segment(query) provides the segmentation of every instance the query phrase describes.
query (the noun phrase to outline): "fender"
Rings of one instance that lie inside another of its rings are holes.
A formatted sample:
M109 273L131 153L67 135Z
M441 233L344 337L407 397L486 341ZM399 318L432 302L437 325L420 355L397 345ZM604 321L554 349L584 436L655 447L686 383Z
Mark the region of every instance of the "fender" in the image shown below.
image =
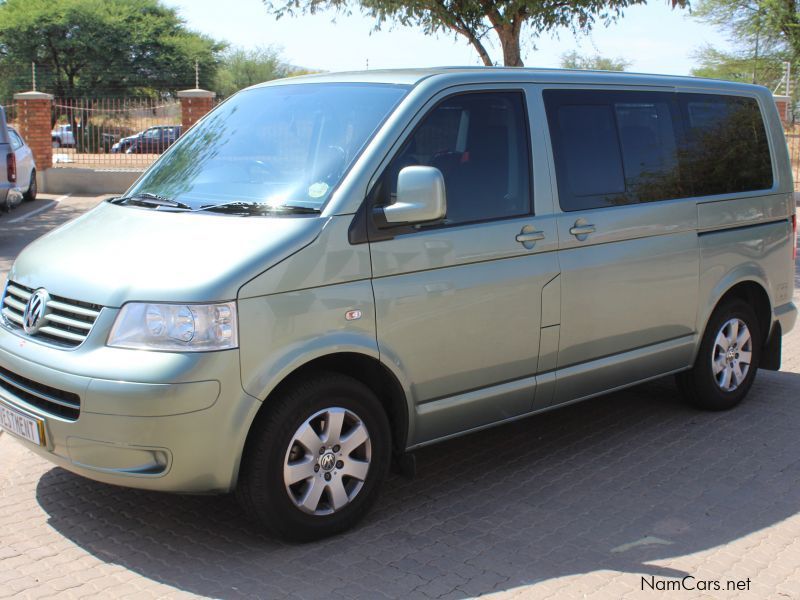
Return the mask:
M706 301L699 299L700 310L698 312L697 329L698 333L692 360L692 364L696 359L696 355L699 350L700 343L711 315L724 296L735 286L742 283L754 283L760 286L765 292L769 300L770 307L771 321L774 321L774 314L773 310L774 304L767 275L763 268L754 263L747 263L736 267L724 275L714 286ZM766 336L770 332L763 332Z
M405 375L392 361L381 361L374 338L362 335L352 334L330 333L315 339L313 346L298 345L290 349L284 354L258 379L261 383L260 392L256 397L263 403L280 384L299 370L317 360L345 355L355 355L369 359L389 371L402 390L406 413L405 432L406 439L401 441L404 448L414 433L414 414L411 388Z
M362 355L378 361L379 355L375 338L363 334L354 332L329 332L310 340L305 340L284 348L279 356L272 355L272 360L256 373L242 373L243 386L247 392L263 402L278 385L298 369L320 358L337 354L350 353Z

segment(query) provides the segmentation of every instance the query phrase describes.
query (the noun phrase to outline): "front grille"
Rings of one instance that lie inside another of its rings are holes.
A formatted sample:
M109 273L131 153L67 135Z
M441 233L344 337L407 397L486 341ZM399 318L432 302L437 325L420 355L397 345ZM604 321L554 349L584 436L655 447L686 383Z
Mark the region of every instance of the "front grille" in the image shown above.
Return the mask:
M18 398L50 414L70 420L77 420L80 413L80 397L76 394L51 387L34 381L16 374L0 366L0 388L14 395Z
M59 296L51 295L47 302L44 317L46 324L30 336L64 347L75 347L81 344L88 335L100 313L102 306L65 298ZM0 313L11 327L22 331L24 310L29 298L35 290L21 285L17 283L9 281L2 300Z

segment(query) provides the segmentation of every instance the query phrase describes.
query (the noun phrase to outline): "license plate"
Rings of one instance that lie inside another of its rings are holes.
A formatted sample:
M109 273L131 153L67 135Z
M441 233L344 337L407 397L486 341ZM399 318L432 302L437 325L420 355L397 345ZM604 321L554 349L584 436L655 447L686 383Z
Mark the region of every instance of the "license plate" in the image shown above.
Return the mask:
M44 445L44 421L31 417L8 407L0 402L0 426L5 430L38 445Z

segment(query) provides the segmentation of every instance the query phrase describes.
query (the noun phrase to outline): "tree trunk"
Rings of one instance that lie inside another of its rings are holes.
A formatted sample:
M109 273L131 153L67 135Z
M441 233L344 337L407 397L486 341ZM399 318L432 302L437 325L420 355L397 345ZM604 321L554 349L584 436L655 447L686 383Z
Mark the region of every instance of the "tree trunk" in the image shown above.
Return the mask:
M524 65L521 56L520 41L521 23L513 22L494 28L500 40L503 53L504 66L511 67L523 67Z

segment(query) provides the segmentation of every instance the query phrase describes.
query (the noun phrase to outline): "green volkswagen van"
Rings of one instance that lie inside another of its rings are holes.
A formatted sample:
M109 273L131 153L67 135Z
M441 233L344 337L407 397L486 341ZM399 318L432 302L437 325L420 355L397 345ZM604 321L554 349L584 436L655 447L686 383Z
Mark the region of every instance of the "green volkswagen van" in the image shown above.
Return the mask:
M236 493L247 513L276 534L292 540L311 540L352 527L373 504L391 464L408 465L416 448L671 374L688 400L702 409L728 410L744 399L759 369L779 369L782 336L794 326L795 211L792 175L783 131L771 94L762 87L689 78L533 69L445 68L315 75L261 84L235 94L192 127L126 192L32 243L18 256L3 292L0 331L0 420L3 428L45 459L83 476L124 486L186 493Z

